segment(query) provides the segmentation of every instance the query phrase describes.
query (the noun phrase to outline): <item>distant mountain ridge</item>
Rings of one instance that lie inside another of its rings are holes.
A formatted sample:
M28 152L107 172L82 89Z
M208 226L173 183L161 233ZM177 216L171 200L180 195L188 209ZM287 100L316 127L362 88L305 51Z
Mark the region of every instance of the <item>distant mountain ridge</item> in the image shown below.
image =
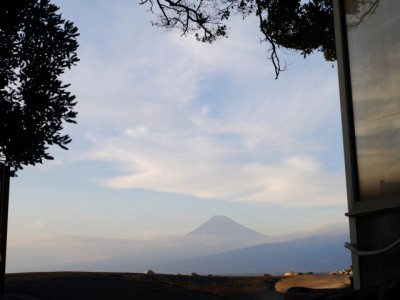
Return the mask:
M192 231L187 234L187 236L210 236L224 238L235 238L258 239L263 239L268 236L261 233L246 227L240 224L226 216L214 216Z
M282 274L288 271L293 270L303 272L327 273L343 269L351 264L350 253L343 245L348 238L348 234L338 234L340 235L316 236L311 236L307 238L297 239L279 243L267 243L255 246L229 251L214 255L209 255L192 259L172 262L155 266L153 266L154 270L163 273L172 273L176 272L185 273L195 272L201 274L246 274L267 273Z
M350 252L342 245L349 239L346 224L336 224L323 227L322 230L316 230L294 233L283 238L268 236L243 226L227 217L223 216L214 216L195 229L182 236L166 236L151 240L123 240L77 237L70 237L73 245L79 245L70 251L80 253L83 244L86 250L81 253L89 253L101 250L99 257L91 259L85 256L72 262L65 263L61 260L48 261L48 265L34 264L36 260L28 267L25 261L22 271L52 271L56 270L73 271L142 272L148 268L160 273L186 273L195 272L199 274L251 274L270 273L281 274L287 271L292 270L303 272L328 272L345 268L350 264Z

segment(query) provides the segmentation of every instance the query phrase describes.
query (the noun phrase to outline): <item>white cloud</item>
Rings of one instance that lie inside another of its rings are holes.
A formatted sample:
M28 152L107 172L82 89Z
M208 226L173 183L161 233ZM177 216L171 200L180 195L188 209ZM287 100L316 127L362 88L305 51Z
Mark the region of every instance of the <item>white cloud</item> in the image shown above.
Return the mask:
M137 134L129 135L130 139L123 132L119 137L101 141L94 146L94 150L87 154L87 158L113 163L125 174L107 179L102 183L114 188L140 188L164 192L182 193L207 198L221 198L234 201L255 202L270 202L293 206L328 205L341 203L345 200L343 172L331 172L325 168L322 162L308 155L303 154L285 157L281 159L270 161L263 161L251 158L241 161L242 157L251 154L260 156L259 150L252 152L236 140L224 142L206 135L202 136L164 135L147 132L146 138Z
M108 178L102 183L114 188L139 188L167 192L180 193L209 198L221 198L237 201L260 202L272 202L298 206L343 203L344 189L343 172L335 173L326 169L326 163L319 157L326 147L318 139L322 125L331 128L334 121L338 122L337 82L320 70L313 67L312 61L296 64L276 82L274 78L272 66L265 58L265 45L258 45L258 34L251 19L242 26L236 26L231 38L212 45L203 45L190 38L183 38L177 34L161 33L148 26L148 21L139 18L134 27L132 21L137 11L118 6L111 13L101 40L106 41L103 52L99 44L82 41L81 61L73 85L80 102L79 111L83 129L92 148L78 155L80 159L100 160L114 164L121 175Z
M302 172L306 172L308 173L315 172L319 170L322 164L318 162L309 157L300 155L289 158L289 159L286 160L286 164Z

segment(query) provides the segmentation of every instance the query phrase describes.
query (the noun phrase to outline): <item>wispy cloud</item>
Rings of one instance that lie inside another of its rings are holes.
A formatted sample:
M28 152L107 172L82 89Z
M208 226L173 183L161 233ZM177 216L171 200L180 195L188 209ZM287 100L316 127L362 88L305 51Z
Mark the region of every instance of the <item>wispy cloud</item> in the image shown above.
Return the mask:
M278 81L274 80L272 67L265 58L265 49L257 44L258 36L250 26L252 21L239 28L231 38L211 46L200 44L189 38L185 39L176 34L154 33L147 20L139 19L133 28L131 19L140 14L135 9L118 6L110 10L108 22L102 35L102 24L97 24L98 39L105 42L103 51L97 47L99 42L82 42L81 62L74 78L73 86L80 100L80 118L90 146L78 155L79 159L97 160L112 163L121 174L101 181L111 188L139 188L165 192L181 193L200 197L228 199L234 201L257 202L271 202L297 206L310 205L328 205L344 202L344 172L330 171L321 156L328 147L321 142L320 135L339 124L336 74L317 69L312 61L295 64ZM147 43L140 43L143 37Z

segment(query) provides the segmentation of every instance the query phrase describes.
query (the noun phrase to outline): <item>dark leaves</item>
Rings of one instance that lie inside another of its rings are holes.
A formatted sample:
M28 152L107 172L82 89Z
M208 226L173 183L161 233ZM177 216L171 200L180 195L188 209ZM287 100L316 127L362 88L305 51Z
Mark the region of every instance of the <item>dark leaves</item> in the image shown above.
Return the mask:
M25 165L40 163L45 159L54 159L48 154L49 145L57 145L66 150L66 145L71 141L70 137L61 133L63 122L75 123L76 113L73 109L76 104L75 99L66 89L70 86L61 82L58 78L66 68L70 68L79 61L76 52L78 45L78 30L71 22L63 20L58 12L58 7L46 0L22 0L18 1L3 1L0 5L0 156L4 157L6 165L10 165L13 175Z
M305 57L316 51L322 51L327 61L335 61L336 56L333 17L332 0L310 0L306 1L294 0L140 0L141 5L147 4L152 12L159 11L158 21L152 24L171 30L175 28L181 31L183 36L194 31L197 40L210 43L222 37L227 37L228 33L225 23L232 14L241 14L244 18L252 14L258 17L260 30L264 41L270 44L269 57L273 63L277 77L285 68L281 66L277 51L279 47L298 51Z

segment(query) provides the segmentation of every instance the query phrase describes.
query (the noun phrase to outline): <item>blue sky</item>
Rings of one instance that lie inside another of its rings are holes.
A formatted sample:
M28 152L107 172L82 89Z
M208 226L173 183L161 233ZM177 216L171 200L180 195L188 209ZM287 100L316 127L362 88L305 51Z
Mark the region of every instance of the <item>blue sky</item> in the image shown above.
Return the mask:
M181 37L179 32L167 32L151 26L150 21L156 17L132 0L106 1L56 0L64 17L74 22L80 32L79 64L64 76L65 81L71 83L70 91L77 96L78 124L64 127L73 139L69 151L51 149L56 159L39 166L26 168L12 181L10 201L9 230L10 248L28 240L34 241L74 236L113 238L144 238L153 236L185 234L214 215L227 215L242 224L269 235L309 229L330 223L347 221L344 215L347 206L345 186L337 74L336 66L326 62L319 53L305 60L300 55L287 51L281 55L289 67L276 81L272 65L267 59L267 45L261 43L256 20L234 18L230 24L230 37L209 45L196 42L193 37Z

